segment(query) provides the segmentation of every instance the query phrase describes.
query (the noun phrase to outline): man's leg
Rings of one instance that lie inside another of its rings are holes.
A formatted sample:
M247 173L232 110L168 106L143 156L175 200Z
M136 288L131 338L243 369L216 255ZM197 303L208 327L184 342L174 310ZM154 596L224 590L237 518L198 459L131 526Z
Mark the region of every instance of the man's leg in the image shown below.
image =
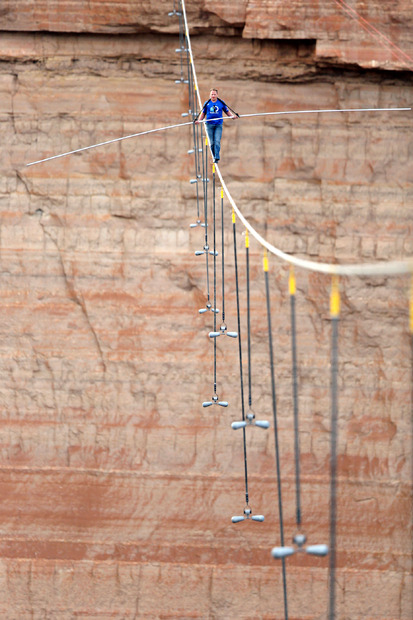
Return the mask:
M223 125L224 124L219 124L215 125L214 146L215 146L214 151L214 156L216 161L220 161L220 144L222 135Z
M209 144L210 145L213 157L215 158L215 126L211 123L206 123L205 126Z

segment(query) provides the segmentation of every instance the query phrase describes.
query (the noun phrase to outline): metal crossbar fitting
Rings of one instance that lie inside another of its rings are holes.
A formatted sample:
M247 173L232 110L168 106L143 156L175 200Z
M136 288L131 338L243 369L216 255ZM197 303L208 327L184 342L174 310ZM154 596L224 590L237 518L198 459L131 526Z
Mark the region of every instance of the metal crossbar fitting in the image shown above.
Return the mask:
M308 554L322 557L327 555L329 551L329 547L325 544L311 545L304 547L306 540L306 536L301 533L297 533L293 538L294 547L285 546L281 547L274 547L271 552L271 555L276 559L282 559L297 553L306 553Z
M181 12L177 11L175 9L171 12L168 12L168 16L171 17L176 15L177 16L181 16L182 14Z
M199 227L197 226L205 227L205 223L198 219L196 223L194 223L190 224L190 227L192 228Z
M232 338L237 338L239 333L235 332L231 332L227 331L227 327L225 323L226 322L223 322L220 327L220 331L213 331L209 332L209 337L212 338L216 338L222 335L224 335L228 336Z
M208 253L213 256L218 256L218 252L216 251L210 250L208 244L205 244L203 250L199 251L195 251L195 255L198 256L203 255L206 253Z
M206 307L199 310L199 313L202 314L208 311L210 311L214 313L219 313L219 309L216 309L212 308L212 304L208 301L206 304Z
M232 423L231 426L235 431L241 428L245 428L248 426L256 426L264 429L268 429L270 425L268 421L260 420L255 420L255 415L250 408L246 416L246 420L238 421Z
M237 523L246 520L251 520L259 522L263 522L265 519L264 515L252 515L252 513L251 509L247 506L244 510L244 514L243 515L239 515L233 516L231 520L232 520L233 523Z
M218 405L222 407L228 407L229 402L225 401L220 401L218 396L215 392L210 401L204 401L202 404L203 407L208 407L212 405Z

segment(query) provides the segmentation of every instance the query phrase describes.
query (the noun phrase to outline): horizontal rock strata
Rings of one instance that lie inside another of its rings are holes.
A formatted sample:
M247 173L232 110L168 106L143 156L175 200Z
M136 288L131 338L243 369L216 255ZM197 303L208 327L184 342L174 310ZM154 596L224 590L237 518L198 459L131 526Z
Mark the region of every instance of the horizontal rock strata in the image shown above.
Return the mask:
M265 291L261 247L251 239L252 403L258 418L271 420L271 430L247 429L250 504L254 513L265 513L265 523L231 523L231 515L242 514L245 498L242 434L229 426L242 416L237 342L228 338L217 339L217 393L230 403L228 409L201 407L213 395L213 345L206 334L213 328L213 313L199 314L207 300L205 257L193 256L204 244L204 229L188 227L197 220L196 194L190 126L131 139L27 168L30 161L123 136L189 120L186 87L174 83L181 75L176 18L167 17L173 2L5 3L0 13L0 123L4 146L0 153L1 347L0 351L1 455L1 577L5 594L0 605L1 618L212 618L283 618L281 568L269 555L272 547L280 544ZM258 232L285 252L316 261L348 263L387 261L412 257L412 112L278 116L225 121L220 169L238 206ZM337 554L337 618L404 620L411 618L411 336L409 332L409 276L342 278L342 310L339 328L339 428ZM412 100L411 74L387 49L381 49L333 3L291 3L261 2L187 2L201 98L205 100L212 85L238 113L327 108L409 107ZM328 543L330 427L330 278L297 269L297 323L303 527L310 543ZM290 314L287 265L270 256L270 285L286 543L296 532ZM290 618L326 618L328 561L298 554L287 560ZM382 30L392 25L391 39L408 52L411 17L402 1L370 5L368 19ZM231 206L224 200L225 306L228 329L237 330ZM243 227L236 221L245 397L247 393L246 281ZM222 308L220 255L217 267L217 307ZM217 199L217 244L221 243L220 203ZM212 187L209 183L209 222L212 235Z

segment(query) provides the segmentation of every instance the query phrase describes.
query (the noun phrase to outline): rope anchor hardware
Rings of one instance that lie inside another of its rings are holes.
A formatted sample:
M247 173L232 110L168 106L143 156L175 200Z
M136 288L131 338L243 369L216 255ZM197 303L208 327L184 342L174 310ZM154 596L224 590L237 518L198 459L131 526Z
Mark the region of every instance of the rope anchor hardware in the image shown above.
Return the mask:
M195 255L198 256L199 256L203 255L208 252L210 255L214 256L218 256L218 252L216 251L210 250L209 245L207 244L205 244L203 248L203 250L197 251L195 251Z
M327 555L329 551L329 547L324 544L311 545L304 547L306 540L306 536L301 533L297 533L293 538L294 547L285 546L279 547L274 547L271 552L271 555L276 559L282 559L297 553L306 553L308 554L322 557Z
M176 9L174 7L173 11L169 12L168 11L168 16L171 17L176 15L177 16L182 16L182 12L174 10Z
M205 227L205 223L203 221L202 223L200 219L197 219L196 223L192 223L188 226L190 226L190 228L195 228L199 226L201 227Z
M246 420L232 422L231 426L235 431L242 428L246 428L248 426L256 426L263 429L268 429L270 426L270 422L263 420L256 420L255 415L251 409L250 409L246 415Z
M209 332L209 337L212 338L216 338L222 335L225 335L232 338L237 338L239 333L231 331L227 331L227 326L225 322L223 322L220 327L220 331L213 331Z
M207 181L205 182L209 183L210 182L209 178L203 178L199 177L196 179L192 179L189 181L191 185L192 184L198 183L199 180L203 182Z
M219 397L215 392L212 397L211 401L204 401L202 404L203 408L208 407L212 405L218 405L222 407L228 407L229 402L225 401L219 401Z
M206 304L206 307L199 310L199 314L202 314L208 311L210 311L217 314L219 313L219 309L215 308L212 308L212 304L208 301Z
M237 515L232 517L232 523L237 523L246 520L250 520L258 522L263 522L265 519L264 515L252 515L252 511L248 506L244 508L244 514L242 515Z

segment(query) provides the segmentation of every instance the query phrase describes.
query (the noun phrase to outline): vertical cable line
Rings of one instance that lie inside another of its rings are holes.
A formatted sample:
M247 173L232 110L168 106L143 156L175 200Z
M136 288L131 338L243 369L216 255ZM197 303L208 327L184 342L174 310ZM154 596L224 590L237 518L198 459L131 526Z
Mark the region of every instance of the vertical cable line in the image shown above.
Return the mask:
M184 47L183 22L182 11L180 11L179 13L178 11L179 25L179 35L180 47L182 51ZM180 63L181 77L180 81L182 82L184 81L183 72L183 63L182 52L180 52Z
M248 355L248 400L249 410L252 406L252 379L251 356L251 335L250 312L250 273L249 250L249 234L246 228L245 235L246 259L246 269L247 291L247 333Z
M215 217L216 213L215 204L216 204L215 197L215 166L213 163L212 168L212 173L213 181L212 186L213 188L212 193L213 215L213 277L214 299L214 313L213 311L214 319L213 318L214 333L216 330L216 317L217 315L215 311L216 307L216 226ZM216 338L214 338L214 396L217 392L217 384L216 361L216 351L217 347Z
M186 54L187 64L188 86L188 110L190 115L193 121L193 112L194 108L193 103L193 94L192 73L191 60L190 56L187 41L186 44Z
M185 31L189 53L191 57L193 66L194 68L193 60L193 56L191 43L189 33L185 4L185 0L181 0L182 11L185 29ZM197 78L195 70L193 75L195 87L196 94L197 94L199 109L202 109L202 104L199 91Z
M266 295L266 300L268 327L269 353L270 361L273 419L274 427L275 449L276 470L277 474L278 500L280 535L281 546L284 547L284 534L283 511L281 483L281 473L279 449L278 432L277 417L276 394L274 368L273 353L272 329L271 320L270 296L268 270L268 256L266 248L264 251L264 268ZM284 619L288 620L288 600L287 593L286 566L285 557L281 558L282 564L283 587L284 607Z
M331 368L331 441L330 464L330 542L329 571L329 597L328 620L335 620L335 584L336 562L336 533L337 511L337 453L338 431L338 330L340 307L339 281L337 276L333 276L330 299L330 312L332 327Z
M241 331L240 313L239 290L238 270L237 253L236 230L236 223L235 212L232 210L233 235L234 249L235 281L236 287L237 316L238 326L239 359L240 375L241 411L242 409L242 421L245 421L244 392L243 377L242 352ZM249 502L248 483L247 449L246 446L246 431L244 425L243 430L244 469L245 485L245 490L246 506L248 507Z
M410 342L410 352L411 374L411 391L410 395L411 401L411 476L413 480L413 276L412 274L410 285L410 292L409 315L409 320ZM413 499L412 496L412 488L411 491L411 499ZM412 565L413 563L413 556L412 558ZM410 567L413 568L413 565Z
M410 292L409 315L409 329L410 333L411 355L411 363L412 361L411 368L411 402L412 414L411 418L413 424L413 276L412 274L410 285ZM413 450L412 453L413 455Z
M222 324L225 325L225 272L224 259L225 253L224 255L225 250L224 243L224 195L223 188L221 188L221 266L222 288Z
M194 181L190 182L195 183L196 187L197 218L196 223L189 226L193 228L202 225L200 217L200 202L199 181L202 177L202 173L200 167L200 149L199 145L200 141L199 134L199 127L201 127L201 141L202 139L202 125L196 125L193 121L192 126L193 148L188 151L188 154L194 153L195 177ZM192 122L194 119L196 112L193 107L191 110ZM196 106L195 97L195 93L193 93L192 100L192 105ZM192 72L192 64L191 66L191 74ZM202 152L203 154L203 147Z
M296 499L296 521L297 529L300 530L301 524L301 505L300 482L300 455L299 430L298 386L297 355L296 320L296 285L294 269L291 265L289 276L290 309L291 323L291 337L292 359L292 369L293 407L294 431L294 447L295 469Z
M207 146L208 142L206 137L205 142L205 158L203 162L203 177L204 199L204 212L205 234L205 247L204 247L206 258L206 268L207 290L207 300L210 304L210 297L209 274L209 264L208 259L209 255L208 234L208 199L207 176ZM213 310L215 314L215 306Z
M252 357L251 353L252 349L251 344L251 332L250 289L250 270L249 247L249 236L247 228L245 234L246 262L247 313L247 336L248 368L248 410L246 416L247 422L243 421L244 428L246 425L258 427L264 429L268 429L270 425L268 421L264 420L255 420L255 414L252 409ZM235 422L231 424L234 430L242 426L242 422Z
M296 282L295 278L294 267L290 264L289 279L290 313L291 323L291 341L292 363L292 385L293 407L294 435L295 488L296 506L296 532L293 538L294 547L286 546L274 547L271 552L272 556L277 559L285 558L296 553L305 553L321 557L327 555L329 551L328 545L320 544L305 546L307 538L305 534L301 532L302 513L301 508L300 473L300 455L298 401L298 375L297 352L296 321Z

